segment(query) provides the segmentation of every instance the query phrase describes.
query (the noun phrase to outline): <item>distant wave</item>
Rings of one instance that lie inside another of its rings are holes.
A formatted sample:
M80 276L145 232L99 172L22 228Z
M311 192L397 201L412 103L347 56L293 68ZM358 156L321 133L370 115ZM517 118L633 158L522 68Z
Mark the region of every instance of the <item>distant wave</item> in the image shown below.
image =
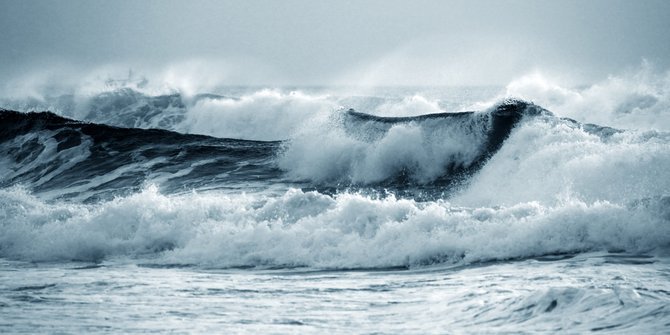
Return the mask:
M72 94L68 94L38 98L10 99L4 99L2 102L5 108L26 112L33 111L43 111L47 110L65 117L113 126L131 128L157 128L169 130L174 130L177 125L185 120L188 105L196 103L202 99L217 99L225 97L212 94L201 94L186 98L178 93L155 95L150 95L128 88L121 88L116 90L105 91L89 96L83 97Z
M327 115L341 107L379 116L413 116L451 111L483 110L506 98L512 97L534 102L562 117L569 117L583 123L591 123L623 129L652 129L670 132L670 71L660 71L645 61L641 66L614 74L601 81L578 87L567 86L538 72L520 77L501 87L468 87L379 88L309 87L293 88L235 87L203 85L203 79L210 75L209 71L195 75L186 71L178 78L167 78L131 73L126 69L118 73L92 73L77 80L62 81L37 77L25 82L5 82L7 90L0 93L0 107L24 112L48 110L65 117L117 126L140 128L156 128L221 137L256 140L285 140L313 119ZM180 85L182 77L189 78L187 86ZM29 82L31 87L18 88ZM128 72L128 79L121 79Z

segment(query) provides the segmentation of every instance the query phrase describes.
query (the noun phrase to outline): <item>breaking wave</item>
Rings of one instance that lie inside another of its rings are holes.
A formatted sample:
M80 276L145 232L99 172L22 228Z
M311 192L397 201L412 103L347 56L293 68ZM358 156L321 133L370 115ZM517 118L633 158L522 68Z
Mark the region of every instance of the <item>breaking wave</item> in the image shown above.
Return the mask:
M189 264L219 267L256 266L304 266L328 268L409 267L437 263L471 263L600 250L639 253L667 252L670 240L670 145L667 75L642 72L614 77L589 87L565 88L537 76L528 76L492 93L440 96L422 89L405 89L404 93L374 92L359 96L321 88L276 90L244 88L214 94L146 93L137 86L111 89L86 96L74 94L3 100L2 105L19 111L0 110L0 257L33 261L72 260L94 261L117 257L142 258L160 264ZM512 94L526 100L501 98Z
M527 117L552 114L538 106L521 101L505 101L487 111L479 113L471 112L429 114L413 117L378 117L349 110L323 125L308 127L285 144L286 148L278 163L294 178L302 178L317 182L334 181L368 184L401 179L414 183L445 182L460 177L467 177L483 165L502 145L514 128Z
M508 84L503 91L502 96L513 96L532 101L541 105L559 115L572 118L581 122L586 122L628 129L653 129L663 131L670 131L670 71L659 72L648 63L644 63L640 68L609 77L605 80L585 87L573 88L561 85L538 73L522 77Z
M330 268L410 267L438 263L466 263L524 258L550 254L572 253L595 250L624 251L633 253L650 252L668 247L670 243L670 197L655 198L626 206L605 202L588 203L574 200L551 206L531 201L508 206L467 208L454 206L445 201L425 202L390 197L377 199L358 194L341 194L333 196L293 189L278 197L194 193L176 196L164 196L152 186L137 194L97 204L47 203L19 188L0 189L0 256L37 261L66 260L94 261L117 257L148 257L157 264L193 264L218 267L261 266L304 266Z
M62 196L86 194L87 198L95 199L105 192L124 194L123 190L136 191L145 182L161 182L169 187L197 188L206 182L211 185L250 182L281 182L280 167L291 180L307 180L321 185L341 182L345 184L374 184L382 182L409 184L434 182L446 186L455 179L467 179L498 151L515 126L526 116L551 115L540 107L520 101L509 101L481 114L472 112L432 114L417 117L385 118L359 113L352 110L332 115L331 121L303 130L303 134L283 143L228 139L179 133L157 129L122 128L67 119L51 113L22 113L11 111L0 112L0 119L6 126L0 133L0 151L6 160L0 185L7 186L19 183L30 185L34 191L45 192L52 191Z

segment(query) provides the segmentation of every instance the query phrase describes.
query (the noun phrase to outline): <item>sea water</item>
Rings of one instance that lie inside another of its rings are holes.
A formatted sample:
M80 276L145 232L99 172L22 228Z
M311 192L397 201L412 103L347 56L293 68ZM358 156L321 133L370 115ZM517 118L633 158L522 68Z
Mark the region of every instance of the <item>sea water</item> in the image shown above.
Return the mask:
M129 83L90 91L2 99L0 143L0 331L8 333L170 332L179 333L477 333L589 332L664 333L670 326L670 114L668 73L642 73L578 88L561 87L536 76L525 77L504 87L223 87L199 94L143 90Z

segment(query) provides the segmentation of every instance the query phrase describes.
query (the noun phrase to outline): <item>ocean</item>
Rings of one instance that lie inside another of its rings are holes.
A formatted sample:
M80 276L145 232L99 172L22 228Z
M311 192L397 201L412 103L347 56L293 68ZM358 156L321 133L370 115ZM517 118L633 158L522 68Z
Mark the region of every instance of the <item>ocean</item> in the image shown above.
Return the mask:
M417 333L668 333L670 322L670 74L641 72L579 87L563 87L534 74L500 87L225 87L189 92L152 87L141 81L107 81L103 85L67 92L52 92L0 99L0 282L0 333Z

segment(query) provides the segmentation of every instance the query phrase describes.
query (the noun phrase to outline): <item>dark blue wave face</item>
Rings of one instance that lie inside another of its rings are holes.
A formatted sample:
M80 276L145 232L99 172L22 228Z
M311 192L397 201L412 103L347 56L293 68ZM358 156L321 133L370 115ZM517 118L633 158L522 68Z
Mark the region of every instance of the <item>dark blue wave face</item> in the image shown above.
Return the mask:
M477 153L466 162L454 162L445 167L445 172L442 179L463 175L470 175L483 166L489 158L499 150L512 131L523 118L543 115L548 116L554 116L551 112L539 106L521 100L510 100L500 104L492 111L485 113L469 112L428 114L410 117L381 117L357 112L351 109L345 114L345 128L349 134L367 141L377 141L392 127L399 124L418 124L425 128L441 129L450 128L457 128L457 132L452 130L463 139L479 142Z
M0 154L7 159L8 171L0 180L0 186L4 187L16 184L28 185L35 192L58 191L63 197L78 196L83 192L87 193L85 198L90 201L136 191L147 181L158 181L165 192L175 192L212 187L237 187L246 182L269 182L280 177L282 173L271 162L279 146L279 142L264 142L224 139L198 135L189 135L158 129L121 128L71 120L48 112L36 113L22 113L4 110L0 115L0 123L4 124L0 132Z
M510 101L502 104L490 112L480 113L472 112L433 114L414 117L378 117L350 110L343 114L342 125L348 135L357 140L371 142L379 140L393 125L414 124L431 131L453 127L464 141L475 140L478 150L468 161L449 161L440 167L444 172L438 178L425 182L418 183L410 177L412 172L404 169L384 180L373 184L359 185L350 183L302 180L292 182L278 166L275 158L285 150L289 142L271 142L225 139L199 135L182 134L166 130L123 128L71 120L49 112L26 113L4 110L0 111L0 155L4 172L0 180L0 187L21 184L38 193L50 194L60 198L79 198L85 201L95 201L138 191L146 182L157 183L163 192L174 193L197 189L262 189L275 184L283 184L333 193L342 188L353 188L373 190L391 189L400 196L406 194L415 198L441 196L452 188L467 181L503 144L514 128L524 117L551 114L538 106L520 101Z

